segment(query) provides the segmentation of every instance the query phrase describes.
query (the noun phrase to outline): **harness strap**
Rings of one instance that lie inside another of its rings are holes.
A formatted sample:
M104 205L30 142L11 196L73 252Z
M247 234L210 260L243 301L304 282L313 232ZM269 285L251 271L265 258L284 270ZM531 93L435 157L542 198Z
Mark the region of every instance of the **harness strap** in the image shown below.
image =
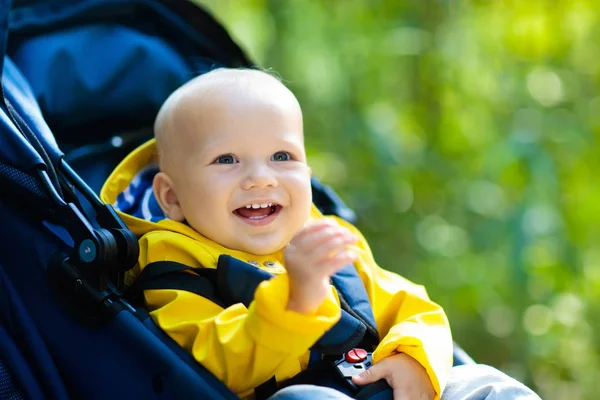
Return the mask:
M363 323L367 333L366 338L370 343L363 343L363 347L376 346L379 342L379 335L376 327L374 324L375 318L367 294L353 264L342 269L331 277L332 284L336 287L342 308L359 321ZM359 284L353 284L358 280Z
M126 295L136 301L140 301L144 290L155 289L171 289L182 290L197 294L225 308L228 305L218 293L219 269L201 268L193 268L181 263L170 261L161 261L148 264L142 271L135 281L127 290ZM273 395L277 390L277 382L274 376L254 389L255 400L264 400ZM227 271L230 265L224 263L222 267L224 272L220 275L231 275L231 271ZM225 283L221 277L221 287Z
M155 289L172 289L188 291L201 296L224 308L237 303L242 303L248 307L253 300L255 291L260 282L273 278L272 274L227 255L220 255L216 269L208 268L193 268L178 262L162 261L148 264L129 288L126 293L129 298L141 299L144 290ZM319 384L319 382L334 382L340 379L331 364L331 356L342 354L361 344L371 346L377 345L378 335L375 327L368 322L369 317L355 311L344 295L349 296L348 290L340 290L332 278L334 285L338 291L342 313L340 320L312 346L309 368L285 383L285 386L299 384ZM268 398L277 391L277 383L274 376L257 387L254 392L257 400ZM355 270L352 265L343 269L346 276ZM364 391L366 387L360 390L359 394Z
M208 268L193 268L177 262L169 261L161 261L148 264L142 271L134 283L126 292L127 296L139 304L143 303L142 291L152 289L171 289L188 291L204 297L224 308L240 302L248 308L253 300L256 289L260 283L273 277L274 275L227 255L220 255L216 269ZM361 347L370 348L378 343L378 336L375 327L353 309L352 305L347 302L341 289L335 285L340 299L342 311L341 319L313 345L312 349L326 355L338 355L355 347ZM350 269L355 267L349 266L343 269Z
M187 291L206 298L224 308L227 306L218 294L214 284L217 280L217 270L205 268L193 268L178 262L170 261L158 261L150 264L144 268L136 280L126 291L126 296L134 302L140 304L143 299L142 295L144 290L159 289L171 289ZM194 273L185 273L189 271Z

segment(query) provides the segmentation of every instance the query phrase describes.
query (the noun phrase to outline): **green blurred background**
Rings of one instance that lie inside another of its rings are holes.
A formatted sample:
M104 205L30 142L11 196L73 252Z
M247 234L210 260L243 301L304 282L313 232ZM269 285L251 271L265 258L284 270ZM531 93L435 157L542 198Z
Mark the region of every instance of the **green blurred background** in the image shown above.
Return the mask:
M277 71L303 104L309 160L317 177L333 187L359 215L358 225L369 240L379 264L427 287L430 296L446 308L456 339L477 361L495 366L532 386L545 399L595 399L600 372L600 328L596 318L600 313L600 205L599 167L600 95L595 91L600 77L600 3L593 1L542 1L348 0L197 0L211 11L258 64Z

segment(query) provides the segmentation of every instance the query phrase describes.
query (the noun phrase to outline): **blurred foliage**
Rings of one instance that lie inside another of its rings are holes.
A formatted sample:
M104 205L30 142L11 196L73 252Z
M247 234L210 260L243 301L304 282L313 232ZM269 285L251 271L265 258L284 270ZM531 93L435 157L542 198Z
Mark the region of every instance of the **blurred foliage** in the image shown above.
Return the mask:
M600 4L593 0L461 1L427 0L404 2L392 0L357 1L301 0L201 0L256 62L279 73L303 105L309 160L317 176L333 187L359 215L359 226L369 240L379 264L426 286L431 297L446 308L456 340L478 361L496 366L533 387L545 399L595 399L600 371L600 331L596 316L600 315L600 205L599 166L600 96L596 91L600 78L600 62L597 45L600 34Z

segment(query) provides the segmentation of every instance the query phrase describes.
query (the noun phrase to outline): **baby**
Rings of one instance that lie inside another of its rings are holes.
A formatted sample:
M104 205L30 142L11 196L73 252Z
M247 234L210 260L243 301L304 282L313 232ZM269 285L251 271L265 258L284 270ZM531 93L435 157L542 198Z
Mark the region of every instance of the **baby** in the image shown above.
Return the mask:
M183 288L145 289L145 301L158 325L239 396L248 396L266 382L275 381L281 386L324 358L316 350L321 339L341 325L344 315L352 315L367 327L361 344L373 353L373 366L351 380L358 388L385 379L398 399L439 399L452 370L452 341L448 321L441 307L429 300L423 288L377 266L365 239L355 227L335 217L325 217L311 204L311 171L306 160L301 109L294 95L277 79L262 71L218 69L191 80L173 93L162 107L155 122L155 139L133 152L113 173L102 191L103 200L115 204L117 198L141 203L141 217L121 206L123 219L140 238L139 264L130 272L127 283L132 284L148 265L171 260L186 266L177 275L183 279L212 270L230 271L234 259L269 277L260 281L248 301L224 301L222 297ZM336 277L341 273L357 276L360 288ZM145 175L153 190L138 190ZM305 398L326 397L326 392L317 395L305 388ZM146 172L158 160L159 171ZM366 304L368 313L353 312ZM363 292L365 302L352 298ZM284 398L286 388L274 397ZM151 204L161 214L157 219ZM511 379L502 375L497 382Z
M164 105L156 120L155 132L161 172L155 175L153 184L155 196L166 216L173 221L185 221L191 228L224 247L256 255L268 255L278 252L290 244L285 253L285 266L289 276L290 292L287 309L311 315L331 292L329 277L341 267L353 262L356 256L344 247L358 240L351 232L331 221L323 220L304 228L309 219L312 203L310 176L311 171L306 162L301 111L298 102L289 90L273 77L262 72L250 70L217 70L206 75L175 93Z

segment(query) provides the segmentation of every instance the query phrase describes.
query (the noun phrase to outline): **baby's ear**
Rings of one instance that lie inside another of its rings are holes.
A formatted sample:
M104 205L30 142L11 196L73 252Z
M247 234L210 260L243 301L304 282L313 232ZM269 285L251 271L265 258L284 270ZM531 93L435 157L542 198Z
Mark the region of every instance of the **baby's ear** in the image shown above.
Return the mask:
M153 179L153 189L156 200L167 217L172 220L182 222L185 218L176 194L171 178L165 172L158 172Z

